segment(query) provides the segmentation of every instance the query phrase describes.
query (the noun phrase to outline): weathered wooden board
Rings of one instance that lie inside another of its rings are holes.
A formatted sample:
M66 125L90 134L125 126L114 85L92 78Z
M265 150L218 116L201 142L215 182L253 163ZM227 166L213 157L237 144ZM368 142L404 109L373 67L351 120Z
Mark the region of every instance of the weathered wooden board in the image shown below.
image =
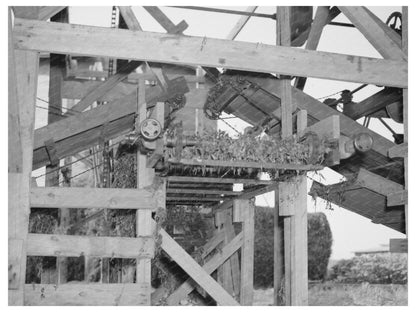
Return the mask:
M408 157L408 143L406 142L403 143L399 145L396 145L392 147L388 150L388 154L390 158L393 158L398 157L403 158Z
M382 195L387 196L392 193L398 192L403 190L403 185L399 184L380 176L362 168L361 168L358 174L356 181L357 184Z
M64 6L14 6L13 9L15 16L21 18L32 19L47 20L61 11L66 7Z
M408 201L408 193L406 189L404 190L398 191L387 195L387 205L388 207L395 206L407 205Z
M52 284L30 284L25 285L25 293L24 304L30 306L93 306L140 306L147 305L145 298L146 294L150 291L150 286L143 284L93 284L71 283L57 286Z
M222 263L230 257L241 247L243 239L243 234L239 233L236 237L225 246L222 249L220 253L218 253L213 257L206 263L201 267L209 274L213 273ZM170 305L178 305L181 299L185 298L197 285L195 281L191 278L190 278L180 286L167 298L166 302Z
M100 209L104 208L111 209L156 209L156 200L152 192L141 189L117 189L105 188L107 189L95 188L71 187L72 188L49 187L47 188L32 188L30 192L30 203L31 207L48 208L96 208Z
M244 16L243 14L228 34L226 38L226 39L230 40L234 40L238 35L246 24L250 18L252 16ZM246 12L253 13L257 8L257 6L249 6L248 8L247 6Z
M16 39L15 48L38 51L47 51L56 53L101 56L179 64L186 64L228 68L251 71L320 78L399 87L407 87L407 62L403 61L375 59L363 57L305 50L290 47L272 46L267 45L208 38L146 32L76 25L68 25L30 20L16 19L13 32ZM128 49L120 49L127 41ZM316 66L316 64L325 64L325 66Z
M160 233L162 237L162 242L161 246L164 251L196 282L216 301L218 305L225 305L238 306L239 304L202 268L195 261L181 246L162 229L161 228Z
M173 24L172 22L158 7L154 6L144 6L143 8L169 33L176 34L180 34L185 30L188 28L188 24L183 20L177 25Z
M94 257L121 258L135 258L139 257L146 258L152 258L154 255L154 240L151 236L134 238L126 237L104 237L86 236L64 235L36 234L28 234L27 247L27 255L34 256L51 256L78 257L82 255Z

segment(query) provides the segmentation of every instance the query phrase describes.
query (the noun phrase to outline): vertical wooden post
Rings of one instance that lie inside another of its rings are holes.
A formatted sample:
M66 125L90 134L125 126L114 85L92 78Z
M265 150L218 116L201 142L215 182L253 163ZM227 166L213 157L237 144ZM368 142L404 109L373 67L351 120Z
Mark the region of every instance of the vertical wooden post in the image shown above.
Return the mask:
M11 15L11 8L9 8L9 49L9 72L8 76L9 82L9 113L8 117L9 123L18 133L9 133L9 155L10 159L8 171L9 192L8 225L8 234L9 238L8 245L9 252L8 257L8 305L24 305L24 290L26 267L26 242L30 209L30 204L29 200L31 180L35 107L38 73L38 52L14 50Z
M275 222L274 229L274 271L275 275L274 280L274 303L278 305L282 304L282 300L280 292L282 283L281 279L282 271L282 263L281 259L282 255L282 249L278 245L282 241L281 237L282 231L281 227L282 223L281 217L284 215L281 210L286 209L282 204L280 199L287 190L285 184L279 184L279 189L275 195L280 197L276 202L274 222ZM281 93L281 108L282 112L281 123L281 133L282 139L292 136L292 94L290 80L281 78L278 83ZM284 261L285 281L285 304L290 306L290 295L291 285L290 272L291 270L290 251L292 247L290 239L292 223L290 218L286 217L283 220ZM290 17L290 7L276 7L276 45L291 46Z
M274 283L273 281L274 289L274 305L279 306L284 305L284 297L282 292L283 288L284 274L284 234L283 230L284 226L284 219L279 214L279 198L278 187L275 191L275 198L274 221Z
M408 56L408 7L403 5L402 10L402 49L406 56ZM407 144L408 142L408 88L403 89L403 107L404 129L404 143ZM407 192L408 186L408 158L407 155L404 159L405 181L405 189ZM408 205L406 201L405 208L405 220L406 234L408 237Z
M242 230L244 238L241 253L241 276L240 305L253 305L253 297L254 293L253 288L254 259L254 205L250 203L250 200L242 199L234 200L233 207L233 222L242 222L243 224Z

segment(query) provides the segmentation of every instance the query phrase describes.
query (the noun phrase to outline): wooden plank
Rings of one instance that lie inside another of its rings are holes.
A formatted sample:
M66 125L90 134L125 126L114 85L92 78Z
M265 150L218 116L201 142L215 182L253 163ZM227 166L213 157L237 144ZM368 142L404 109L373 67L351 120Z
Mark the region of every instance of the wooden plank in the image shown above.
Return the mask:
M166 199L168 201L173 201L177 202L186 201L186 202L190 201L194 201L195 203L202 202L218 202L224 200L224 197L195 197L173 196L167 196Z
M162 237L162 242L161 246L164 251L197 283L216 301L218 305L237 306L239 305L221 286L217 284L215 280L202 268L198 264L181 246L162 229L161 228L159 233Z
M77 257L83 255L93 257L124 258L134 258L139 257L148 258L152 258L154 254L154 241L152 236L143 236L135 238L125 237L106 237L86 236L42 234L28 234L27 254L31 256L54 256Z
M398 192L403 190L403 185L394 182L390 180L378 175L371 172L363 168L361 168L358 173L356 180L356 184L366 188L382 195L387 196L392 193Z
M407 205L408 199L408 193L406 189L393 193L389 194L387 197L387 207L403 205Z
M274 279L273 278L274 292L273 296L274 300L274 305L279 306L284 306L284 294L283 292L285 280L284 275L285 270L284 269L284 219L280 216L279 209L279 193L277 188L275 191L274 224L274 246L273 250L274 254L274 263L273 267Z
M56 53L89 55L160 62L164 63L198 65L228 68L251 71L320 78L398 87L407 87L407 62L403 61L375 59L317 51L305 51L297 48L276 46L216 39L144 32L77 25L68 25L30 20L15 19L14 33L16 40L14 48L39 51L48 51ZM127 41L130 49L120 49ZM314 64L326 64L318 67ZM333 61L327 63L328 58Z
M339 139L340 137L340 119L338 115L333 115L322 120L308 127L304 130L304 133L309 132L313 132L317 134L320 138L335 139Z
M397 158L395 157L403 158L407 158L408 156L408 143L406 142L403 143L398 145L395 145L388 150L388 154L390 158Z
M207 274L213 273L221 264L235 253L242 245L243 238L243 234L240 233L226 245L224 247L221 251L214 256L206 263L202 267ZM185 282L174 291L166 300L167 304L171 306L174 305L178 305L180 301L193 291L197 285L195 281L191 278L188 278Z
M146 190L127 189L105 188L107 189L76 187L67 188L53 187L46 188L33 188L30 192L30 203L31 207L53 208L70 208L74 209L83 208L96 208L100 209L104 208L111 209L147 209L151 210L156 208L155 198L153 193Z
M402 98L402 94L396 89L386 88L382 90L363 100L358 103L351 103L344 106L343 113L352 119L356 120L362 117L370 115L380 110L393 103L400 101Z
M175 34L180 34L185 30L188 28L188 24L183 20L177 25L173 24L171 21L158 7L154 6L143 6L143 7L168 33Z
M136 107L129 102L119 101L115 103L103 105L80 114L69 117L40 128L35 131L34 138L34 149L42 148L45 144L45 141L52 138L56 142L63 140L67 138L99 126L116 120L126 116L137 112Z
M110 92L117 84L123 80L132 72L144 62L138 61L131 61L121 68L120 68L118 72L107 79L104 83L99 85L96 89L93 90L84 97L75 105L74 105L72 109L79 112L83 111L104 95Z
M92 284L71 283L57 286L52 284L29 284L25 285L25 305L32 306L63 306L67 305L86 306L146 306L148 304L144 297L151 289L149 285L141 284Z
M235 183L248 184L262 184L266 185L276 183L273 181L264 180L250 179L242 179L236 178L238 179L228 178L220 178L202 177L198 177L176 176L168 176L167 179L168 182L189 182L208 183L231 184Z
M15 16L21 18L31 19L46 20L52 17L67 7L63 6L14 6L13 9Z
M339 6L340 9L348 18L354 25L366 38L373 46L383 57L387 59L402 60L407 60L407 56L401 49L400 45L397 45L390 37L383 28L379 26L379 24L375 22L375 16L371 16L363 7L353 6Z
M252 305L254 293L253 287L254 269L254 205L250 204L249 200L235 200L233 212L235 212L238 216L237 220L241 220L242 224L243 241L241 252L241 280L240 301L241 305Z
M67 156L69 156L85 150L98 143L103 134L103 128L99 126L83 132L73 135L55 143L57 152L56 153L57 157L61 159ZM133 129L135 116L133 113L126 116L115 120L105 125L106 135L106 139L111 139L127 133ZM33 151L33 170L40 168L50 163L49 156L44 146Z
M206 160L199 160L181 159L179 162L175 159L168 159L168 162L175 164L180 164L190 166L203 166L226 167L233 167L252 168L271 169L292 170L311 171L323 169L323 166L319 165L289 164L267 163L263 163L243 161L228 161Z
M316 50L321 37L324 26L326 26L329 15L329 6L319 6L316 11L314 19L312 23L311 27L306 44L305 49L310 50ZM294 84L295 87L303 91L306 81L306 77L297 77Z
M241 16L240 18L228 34L226 38L226 39L230 40L234 40L238 35L251 17L252 16ZM257 6L249 6L248 8L247 6L246 12L253 13L257 8Z
M142 28L137 19L131 7L129 6L118 6L120 13L122 16L124 20L127 25L128 29L137 30L143 31L142 30Z
M207 189L208 190L187 189L173 189L171 188L167 190L168 195L169 194L199 194L216 195L220 195L237 196L242 194L242 192L227 191L221 190L213 190Z
M14 105L13 114L8 117L19 133L13 137L17 141L9 142L10 157L18 159L9 169L8 176L8 238L9 248L8 263L9 279L8 302L9 306L23 305L25 276L26 270L26 243L30 210L29 197L31 182L33 135L35 116L35 104L37 85L39 58L37 53L22 51L15 51L13 47L11 7L8 14L9 36L9 46L8 51L10 64L8 77L9 89L13 94L9 94L9 107Z
M294 200L294 204L296 208L292 230L291 239L291 243L293 254L291 257L291 288L291 305L300 306L308 306L308 257L307 224L307 185L306 176L299 176L296 178L297 194L298 194Z
M407 238L405 239L390 239L390 246L389 251L392 253L408 253L408 240Z

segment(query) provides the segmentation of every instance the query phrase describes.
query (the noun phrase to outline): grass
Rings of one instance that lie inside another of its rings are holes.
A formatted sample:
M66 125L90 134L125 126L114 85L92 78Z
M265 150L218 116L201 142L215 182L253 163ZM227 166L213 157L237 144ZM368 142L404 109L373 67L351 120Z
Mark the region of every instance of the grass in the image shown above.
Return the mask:
M309 305L312 306L407 306L408 302L408 290L407 285L377 285L365 283L361 284L338 284L327 282L328 283L311 284L309 287ZM260 306L273 305L273 288L268 289L258 289L254 291L254 305Z

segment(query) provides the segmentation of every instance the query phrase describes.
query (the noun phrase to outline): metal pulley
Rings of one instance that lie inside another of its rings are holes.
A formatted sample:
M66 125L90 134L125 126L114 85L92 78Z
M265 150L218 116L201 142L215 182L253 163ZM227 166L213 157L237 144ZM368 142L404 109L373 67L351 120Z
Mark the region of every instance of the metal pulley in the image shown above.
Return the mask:
M155 140L161 135L162 131L162 127L159 121L155 119L151 118L148 118L143 121L140 125L140 133L145 140L149 141L153 141Z
M362 153L368 152L372 148L373 144L373 139L371 135L367 133L360 133L355 136L352 139L344 136L341 136L339 143L340 155L340 159L344 159L348 158L357 152Z

